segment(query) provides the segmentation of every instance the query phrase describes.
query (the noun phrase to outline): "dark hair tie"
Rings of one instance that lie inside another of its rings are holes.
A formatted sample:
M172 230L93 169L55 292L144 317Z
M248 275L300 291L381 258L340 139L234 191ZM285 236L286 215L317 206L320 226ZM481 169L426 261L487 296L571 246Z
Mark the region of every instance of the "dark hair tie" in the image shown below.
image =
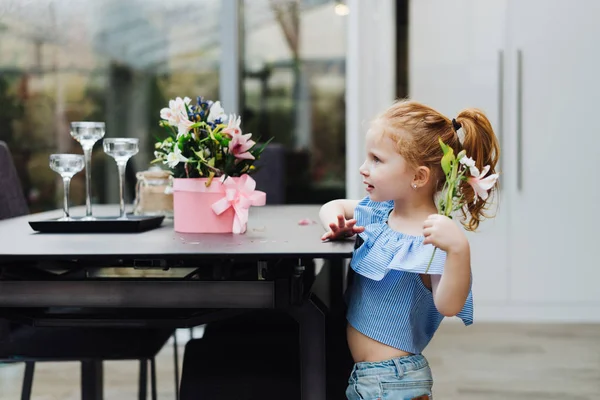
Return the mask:
M457 131L460 129L461 129L462 125L455 120L457 119L452 119L452 125L454 130Z

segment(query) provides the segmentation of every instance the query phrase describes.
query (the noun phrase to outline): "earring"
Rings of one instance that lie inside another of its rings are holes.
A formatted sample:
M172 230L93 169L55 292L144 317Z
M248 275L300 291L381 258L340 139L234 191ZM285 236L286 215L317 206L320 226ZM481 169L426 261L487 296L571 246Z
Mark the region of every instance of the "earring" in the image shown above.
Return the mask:
M417 184L415 183L413 183L412 186L413 189L417 189Z

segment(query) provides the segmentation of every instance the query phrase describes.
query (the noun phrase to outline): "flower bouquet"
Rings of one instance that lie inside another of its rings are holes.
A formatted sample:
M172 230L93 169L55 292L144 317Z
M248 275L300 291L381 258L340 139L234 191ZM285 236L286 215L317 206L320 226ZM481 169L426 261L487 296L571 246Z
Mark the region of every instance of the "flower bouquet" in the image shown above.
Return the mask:
M446 216L451 218L452 213L465 207L465 200L461 188L461 183L465 181L473 188L475 194L473 202L477 202L478 197L485 201L488 197L488 192L496 183L498 178L498 174L492 174L486 177L490 169L489 165L485 166L481 172L477 167L475 160L466 156L466 151L462 150L455 156L452 148L439 139L440 146L443 152L443 156L441 160L441 166L445 176L445 182L437 206L439 214ZM425 272L426 274L429 269L437 249L435 247Z
M167 138L155 144L155 159L152 163L162 163L170 169L173 175L174 213L175 230L179 232L211 233L222 232L245 233L249 206L265 205L266 193L255 190L256 183L249 175L257 169L254 164L266 147L270 140L261 145L252 140L252 133L242 134L240 116L226 114L219 101L215 102L198 97L196 104L191 104L191 99L178 97L169 102L169 107L160 110L160 125L169 133Z

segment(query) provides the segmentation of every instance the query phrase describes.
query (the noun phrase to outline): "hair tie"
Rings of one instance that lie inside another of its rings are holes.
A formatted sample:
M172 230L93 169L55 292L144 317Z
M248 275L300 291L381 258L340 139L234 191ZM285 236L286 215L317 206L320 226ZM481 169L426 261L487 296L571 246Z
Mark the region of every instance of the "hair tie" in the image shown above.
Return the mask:
M462 125L455 120L457 119L452 119L452 124L453 128L457 133L458 131L458 130L462 128Z

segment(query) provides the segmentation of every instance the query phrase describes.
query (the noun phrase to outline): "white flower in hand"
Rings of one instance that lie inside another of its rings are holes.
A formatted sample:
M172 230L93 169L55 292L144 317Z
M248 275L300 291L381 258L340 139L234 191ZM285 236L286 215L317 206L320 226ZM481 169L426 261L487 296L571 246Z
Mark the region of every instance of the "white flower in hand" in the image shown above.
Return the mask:
M227 121L227 116L224 111L220 103L220 101L215 101L210 108L209 114L207 120L209 122L213 122L218 119L220 119L223 123L226 119Z
M493 174L486 177L484 176L490 171L490 166L486 165L480 175L474 175L467 178L467 183L469 183L477 195L474 200L475 203L478 197L485 201L488 197L488 192L495 184L498 178L498 174Z
M463 165L464 165L469 168L471 177L472 176L479 176L480 174L479 169L475 166L475 162L472 158L464 156L458 161Z
M180 162L185 162L189 161L188 158L184 157L181 152L181 151L178 146L175 146L174 151L168 154L168 155L164 163L168 164L169 167L172 168L176 167L179 163Z

